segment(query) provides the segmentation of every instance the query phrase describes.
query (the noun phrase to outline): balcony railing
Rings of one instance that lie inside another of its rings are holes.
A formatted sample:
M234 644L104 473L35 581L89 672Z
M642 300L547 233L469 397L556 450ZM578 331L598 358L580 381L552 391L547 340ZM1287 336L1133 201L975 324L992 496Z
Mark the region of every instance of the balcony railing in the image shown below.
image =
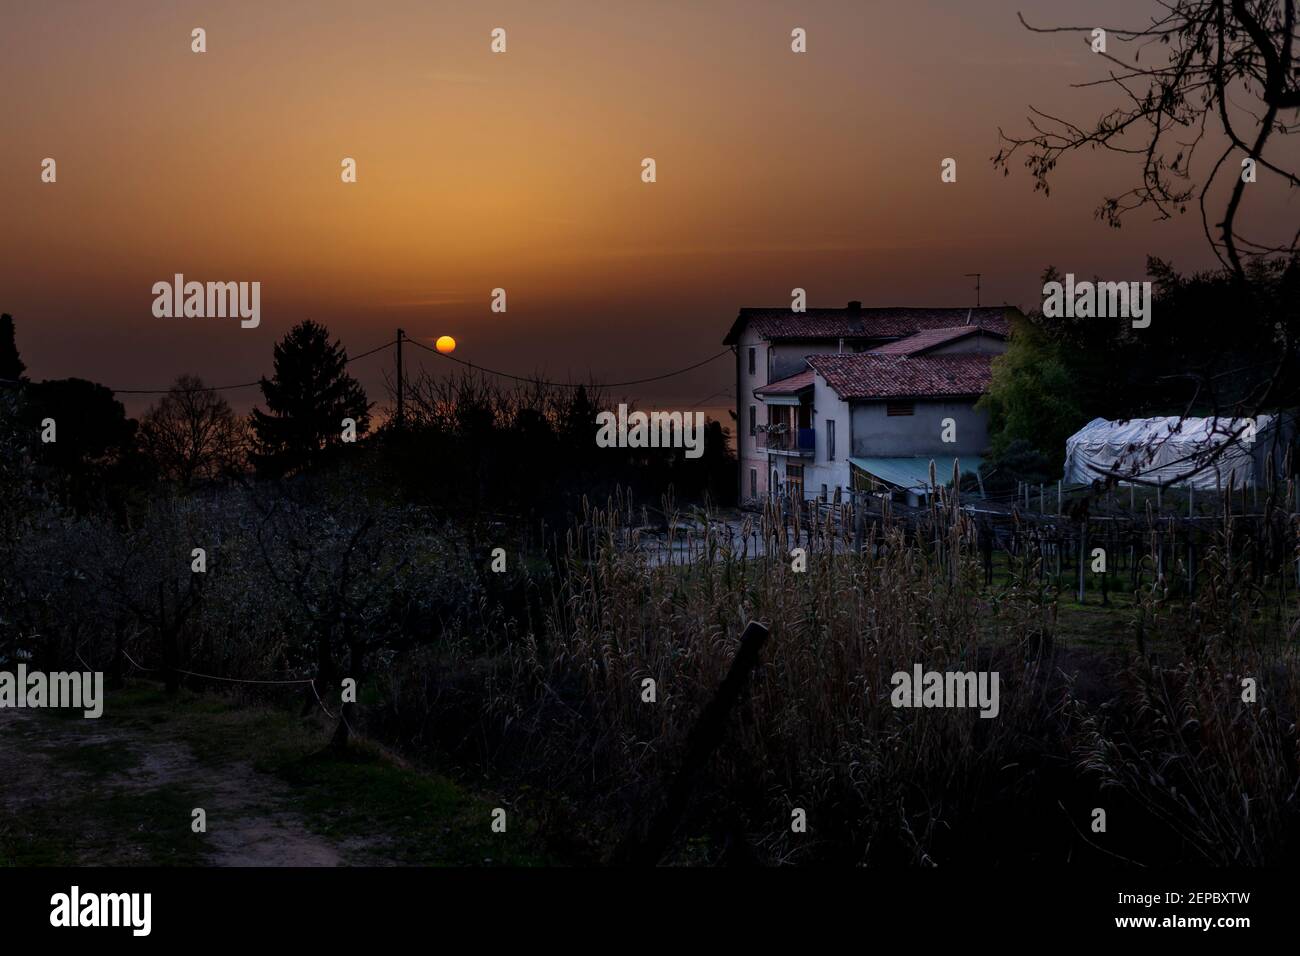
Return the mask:
M816 431L812 428L799 428L797 429L768 430L759 432L757 436L757 448L786 454L812 457L815 452Z

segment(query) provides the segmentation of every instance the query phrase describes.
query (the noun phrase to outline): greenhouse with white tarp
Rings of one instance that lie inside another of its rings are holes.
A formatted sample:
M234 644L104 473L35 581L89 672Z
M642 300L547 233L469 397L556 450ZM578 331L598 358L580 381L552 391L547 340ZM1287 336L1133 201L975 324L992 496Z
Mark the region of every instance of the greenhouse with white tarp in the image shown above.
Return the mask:
M1118 421L1096 418L1067 440L1064 482L1082 485L1112 475L1135 478L1141 481L1205 489L1226 488L1230 479L1234 487L1266 482L1270 464L1275 475L1281 476L1294 430L1294 416L1263 415L1256 419L1159 417Z

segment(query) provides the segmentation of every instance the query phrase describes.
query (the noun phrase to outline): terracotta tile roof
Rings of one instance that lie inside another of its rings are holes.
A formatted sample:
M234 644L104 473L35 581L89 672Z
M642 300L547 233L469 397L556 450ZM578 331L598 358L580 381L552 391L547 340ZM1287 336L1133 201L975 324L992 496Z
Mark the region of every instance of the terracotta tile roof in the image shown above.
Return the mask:
M902 339L876 347L872 351L878 354L892 354L915 355L944 344L981 332L991 334L1004 339L1005 334L997 330L984 328L974 325L968 326L964 325L950 328L941 328L922 331Z
M766 339L896 339L927 330L972 325L1009 335L1008 313L1011 307L1000 306L980 308L811 308L802 313L794 313L788 308L742 308L723 343L728 345L736 343L742 330L748 325Z
M807 357L810 366L823 377L842 400L974 396L985 392L991 380L991 355L977 353L939 356L904 356L869 353L817 355Z
M814 373L811 368L804 371L753 390L755 395L790 395L814 385Z

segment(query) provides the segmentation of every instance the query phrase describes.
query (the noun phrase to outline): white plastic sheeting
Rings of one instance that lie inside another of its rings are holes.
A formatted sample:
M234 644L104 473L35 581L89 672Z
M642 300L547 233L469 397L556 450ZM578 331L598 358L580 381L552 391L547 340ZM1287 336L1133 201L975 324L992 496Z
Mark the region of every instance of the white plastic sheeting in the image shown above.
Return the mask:
M1223 418L1180 418L1172 416L1119 421L1096 418L1067 440L1064 479L1067 483L1087 483L1115 472L1138 479L1211 489L1227 486L1230 475L1235 488L1253 482L1266 469L1255 466L1273 423L1272 416L1261 416L1254 421L1253 441L1244 441L1251 433L1243 430L1250 420ZM1195 470L1189 478L1182 477Z

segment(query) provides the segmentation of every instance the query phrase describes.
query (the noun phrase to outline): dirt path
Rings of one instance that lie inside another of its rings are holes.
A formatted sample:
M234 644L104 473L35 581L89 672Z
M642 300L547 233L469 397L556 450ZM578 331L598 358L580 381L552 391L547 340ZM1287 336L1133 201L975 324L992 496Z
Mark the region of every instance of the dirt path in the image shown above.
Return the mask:
M275 777L256 772L248 762L236 760L216 764L200 761L187 744L140 727L107 721L56 717L28 710L0 709L0 846L8 833L9 842L55 845L65 839L78 865L145 865L178 861L220 866L334 866L349 862L351 851L362 849L351 842L340 844L313 833L294 811L292 789ZM196 806L206 811L206 834L193 834L191 824Z

